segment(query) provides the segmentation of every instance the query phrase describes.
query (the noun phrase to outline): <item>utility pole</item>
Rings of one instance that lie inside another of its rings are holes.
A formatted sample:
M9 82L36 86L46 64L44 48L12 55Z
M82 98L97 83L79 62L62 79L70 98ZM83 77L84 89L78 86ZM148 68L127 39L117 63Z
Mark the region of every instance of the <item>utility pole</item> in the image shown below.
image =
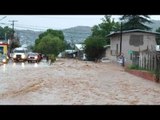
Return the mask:
M122 23L121 21L120 28L120 56L122 53Z
M8 21L13 23L11 24L12 26L12 32L11 39L11 43L9 47L9 51L10 53L12 48L11 47L14 37L14 22L17 22L17 20L10 20Z
M12 26L13 34L14 36L14 22L17 22L17 20L12 20L8 21L13 23L11 24Z

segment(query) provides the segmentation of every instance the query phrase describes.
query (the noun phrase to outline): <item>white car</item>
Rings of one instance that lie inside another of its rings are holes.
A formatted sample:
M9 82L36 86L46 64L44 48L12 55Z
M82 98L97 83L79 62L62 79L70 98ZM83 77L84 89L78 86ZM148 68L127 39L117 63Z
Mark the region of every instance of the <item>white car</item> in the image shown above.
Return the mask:
M101 62L110 62L109 58L107 57L103 57L101 60Z

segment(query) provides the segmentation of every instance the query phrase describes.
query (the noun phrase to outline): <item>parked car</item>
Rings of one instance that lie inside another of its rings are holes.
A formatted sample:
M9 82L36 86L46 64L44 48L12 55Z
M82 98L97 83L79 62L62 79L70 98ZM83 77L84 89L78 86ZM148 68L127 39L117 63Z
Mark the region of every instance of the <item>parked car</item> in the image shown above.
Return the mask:
M41 58L42 57L38 54L40 53L29 53L28 56L28 60L27 58L28 62L40 62Z
M110 62L109 58L107 57L103 57L101 60L101 62Z
M5 64L7 64L9 59L7 56L8 55L2 54L0 57L0 63Z

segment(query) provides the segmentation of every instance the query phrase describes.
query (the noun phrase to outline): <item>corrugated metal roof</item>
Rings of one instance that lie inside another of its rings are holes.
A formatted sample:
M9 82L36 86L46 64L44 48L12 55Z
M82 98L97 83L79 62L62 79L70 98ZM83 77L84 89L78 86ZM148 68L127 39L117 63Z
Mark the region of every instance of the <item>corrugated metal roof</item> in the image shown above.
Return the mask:
M111 46L112 45L106 45L102 47L107 48Z
M71 54L71 53L75 53L77 51L75 50L65 50L65 52Z
M85 45L83 44L75 44L75 46L76 46L78 50L84 50Z
M147 31L139 29L136 29L132 30L128 30L122 31L122 34L123 33L127 33L136 32L140 32L153 34L160 35L160 33L157 32ZM110 34L105 37L110 37L114 35L119 34L121 33L121 31L116 31L118 32L113 32Z

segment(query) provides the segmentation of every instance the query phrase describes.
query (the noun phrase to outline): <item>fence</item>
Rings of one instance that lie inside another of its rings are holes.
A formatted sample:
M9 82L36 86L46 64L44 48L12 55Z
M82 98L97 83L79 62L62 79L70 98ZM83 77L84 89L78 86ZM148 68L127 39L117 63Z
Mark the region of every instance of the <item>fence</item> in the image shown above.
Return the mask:
M136 54L135 56L137 57L134 57L132 61L133 61L133 64L140 65L139 66L139 67L144 69L146 70L153 71L154 75L155 74L157 82L159 82L160 78L160 52L153 51L147 50L145 51L140 51L139 54L138 58ZM137 64L137 61L139 61L139 63Z

